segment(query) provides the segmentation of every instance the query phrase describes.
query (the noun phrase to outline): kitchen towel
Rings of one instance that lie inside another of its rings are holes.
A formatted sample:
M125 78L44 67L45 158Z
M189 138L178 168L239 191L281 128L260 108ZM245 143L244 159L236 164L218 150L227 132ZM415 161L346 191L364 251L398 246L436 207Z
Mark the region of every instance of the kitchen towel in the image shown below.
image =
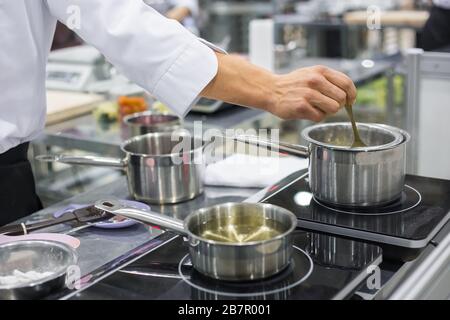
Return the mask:
M245 188L264 188L276 183L285 177L297 171L304 169L308 167L308 160L289 156L271 157L260 157L241 154L235 154L209 165L206 169L204 177L204 181L206 185L215 186L240 187Z

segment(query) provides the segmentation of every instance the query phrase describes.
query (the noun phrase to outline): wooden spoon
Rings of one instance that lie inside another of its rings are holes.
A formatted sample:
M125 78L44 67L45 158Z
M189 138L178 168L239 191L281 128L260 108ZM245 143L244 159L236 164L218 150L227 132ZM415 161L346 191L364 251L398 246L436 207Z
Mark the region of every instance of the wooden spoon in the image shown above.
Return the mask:
M353 106L350 104L349 104L345 106L345 108L350 119L352 126L354 138L353 145L352 143L351 148L366 147L368 146L361 140L358 129L356 123L354 119L353 110L352 111Z

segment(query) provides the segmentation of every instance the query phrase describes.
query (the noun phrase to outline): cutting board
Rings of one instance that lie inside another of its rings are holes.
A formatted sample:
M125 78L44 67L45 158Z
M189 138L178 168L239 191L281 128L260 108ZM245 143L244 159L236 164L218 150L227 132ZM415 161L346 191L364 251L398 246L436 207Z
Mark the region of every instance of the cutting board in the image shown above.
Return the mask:
M104 97L100 95L60 91L47 91L47 114L46 125L50 125L54 124L89 113L96 107L98 103L104 101Z
M381 25L390 26L407 26L415 28L422 28L429 17L429 12L427 11L397 10L399 11L381 11ZM347 24L366 25L369 15L367 11L356 11L345 14L344 20Z

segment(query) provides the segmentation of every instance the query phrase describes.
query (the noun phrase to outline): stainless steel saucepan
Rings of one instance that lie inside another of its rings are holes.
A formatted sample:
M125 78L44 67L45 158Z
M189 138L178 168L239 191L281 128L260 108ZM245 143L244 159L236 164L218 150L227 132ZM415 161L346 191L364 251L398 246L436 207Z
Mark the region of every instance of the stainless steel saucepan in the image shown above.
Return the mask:
M176 203L192 199L203 192L203 174L204 170L203 149L206 145L201 138L196 138L185 132L180 132L175 135L171 132L152 133L132 138L123 143L121 148L125 155L123 159L92 156L46 155L36 156L37 160L48 162L56 162L68 164L110 167L126 170L129 192L135 199L149 203L166 204Z
M137 113L126 116L123 120L123 122L128 129L131 137L143 135L148 133L161 132L171 132L176 130L181 127L181 119L175 115L166 113L158 113L151 111L144 111L146 112Z
M157 225L176 232L188 237L190 255L193 267L202 274L215 279L228 281L255 280L269 277L285 269L291 261L292 249L292 234L297 224L296 216L289 211L280 207L268 204L254 203L228 203L198 210L192 213L183 221L155 213L151 213L124 206L118 201L102 200L96 203L97 209L146 223Z
M394 201L400 197L404 187L406 159L406 146L411 137L407 132L391 126L374 124L357 124L362 140L369 146L357 148L350 148L353 137L351 123L328 123L311 126L302 131L302 136L310 144L305 146L261 140L255 137L239 136L233 139L249 144L272 148L296 156L309 158L309 184L312 192L316 199L332 205L354 207L378 206Z

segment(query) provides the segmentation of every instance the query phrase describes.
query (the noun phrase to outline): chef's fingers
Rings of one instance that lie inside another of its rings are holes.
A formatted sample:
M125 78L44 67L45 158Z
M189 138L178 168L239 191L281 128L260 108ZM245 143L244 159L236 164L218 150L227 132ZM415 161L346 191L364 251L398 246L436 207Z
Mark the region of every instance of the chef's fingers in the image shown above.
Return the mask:
M320 110L326 114L333 114L339 111L340 107L344 105L337 101L323 94L320 91L316 90L310 89L305 92L305 97L311 106L315 107L315 108Z
M301 110L300 114L298 115L300 119L301 118L311 120L315 122L319 122L323 120L326 116L326 113L324 112L320 109L315 107L311 104L309 102L305 101Z
M352 104L355 102L357 94L356 88L352 80L348 76L343 73L337 71L326 67L320 67L323 74L327 80L343 90L346 94L347 98L345 103Z
M320 83L318 88L317 89L324 95L332 99L338 103L339 107L344 107L347 103L347 95L345 91L333 83L329 81L324 76L324 81Z

